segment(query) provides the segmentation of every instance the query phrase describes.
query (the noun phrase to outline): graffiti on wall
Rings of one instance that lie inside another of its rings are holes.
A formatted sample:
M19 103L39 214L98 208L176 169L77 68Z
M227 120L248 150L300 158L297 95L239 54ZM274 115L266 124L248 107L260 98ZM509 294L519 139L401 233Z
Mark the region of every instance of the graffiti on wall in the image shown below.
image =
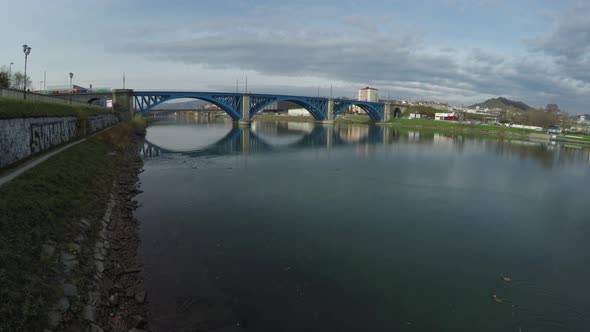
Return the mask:
M30 149L32 154L43 151L53 146L67 142L77 136L77 121L73 119L71 120L58 121L52 122L32 123L30 127L31 133Z
M90 132L95 132L102 129L110 126L118 122L118 118L115 115L111 114L107 114L109 115L105 115L93 117L89 118L88 121L90 128Z

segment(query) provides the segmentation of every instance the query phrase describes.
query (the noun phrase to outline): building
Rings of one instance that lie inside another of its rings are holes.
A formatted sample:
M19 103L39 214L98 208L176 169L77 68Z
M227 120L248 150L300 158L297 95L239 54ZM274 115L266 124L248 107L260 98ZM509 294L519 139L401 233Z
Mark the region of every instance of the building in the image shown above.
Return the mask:
M311 116L311 114L307 109L303 108L291 108L293 109L288 109L287 114L291 116Z
M360 89L358 93L358 99L359 101L378 102L379 100L378 89L372 88L367 86L367 87Z
M456 113L454 112L445 112L443 113L435 113L435 120L458 121L458 117Z
M367 86L367 87L358 90L358 98L356 98L360 101L375 102L379 102L379 100L378 89L372 88ZM352 106L350 110L354 113L360 113L364 114L365 112L363 109L357 106Z

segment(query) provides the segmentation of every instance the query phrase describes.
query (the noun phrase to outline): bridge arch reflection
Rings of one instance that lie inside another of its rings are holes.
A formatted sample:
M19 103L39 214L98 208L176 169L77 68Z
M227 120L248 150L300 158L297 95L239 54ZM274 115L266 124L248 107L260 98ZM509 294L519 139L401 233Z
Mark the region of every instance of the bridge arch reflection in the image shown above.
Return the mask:
M393 128L377 126L369 126L365 127L366 134L354 140L343 139L341 132L351 130L346 126L342 127L313 125L308 128L303 127L292 131L299 136L291 136L287 142L281 141L277 144L276 138L264 132L265 124L259 126L245 127L233 126L226 135L206 147L190 150L177 150L165 147L151 142L147 138L141 152L144 158L156 157L167 154L180 154L193 157L214 156L233 154L266 153L291 149L318 148L328 148L339 146L362 144L376 145L381 144L391 144L398 135L397 131Z

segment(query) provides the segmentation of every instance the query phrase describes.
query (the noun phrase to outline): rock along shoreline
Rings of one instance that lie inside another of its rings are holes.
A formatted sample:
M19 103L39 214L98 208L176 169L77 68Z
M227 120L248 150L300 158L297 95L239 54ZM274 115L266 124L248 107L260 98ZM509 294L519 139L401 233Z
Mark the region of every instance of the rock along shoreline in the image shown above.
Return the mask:
M143 165L139 152L143 142L143 137L135 133L131 133L122 157L117 166L117 173L104 216L100 222L97 240L93 249L93 253L86 265L95 267L93 275L86 275L93 279L91 289L86 295L79 319L72 320L64 330L69 331L84 331L99 332L103 331L124 332L140 332L149 330L147 315L147 293L144 286L141 264L138 259L138 249L140 241L138 232L139 222L133 217L133 212L137 207L137 202L133 199L139 192L139 176Z
M97 312L95 324L105 331L135 331L148 330L147 319L148 310L146 305L147 293L144 285L141 266L137 254L140 241L138 231L139 221L133 217L133 212L137 207L137 202L133 200L136 195L140 193L138 176L142 170L143 162L139 153L144 138L132 133L123 158L118 166L118 172L112 194L112 208L110 220L105 230L101 231L99 241L104 233L106 240L104 244L106 254L104 261L104 269L98 283L100 296L94 308ZM100 276L101 265L97 264L97 276Z

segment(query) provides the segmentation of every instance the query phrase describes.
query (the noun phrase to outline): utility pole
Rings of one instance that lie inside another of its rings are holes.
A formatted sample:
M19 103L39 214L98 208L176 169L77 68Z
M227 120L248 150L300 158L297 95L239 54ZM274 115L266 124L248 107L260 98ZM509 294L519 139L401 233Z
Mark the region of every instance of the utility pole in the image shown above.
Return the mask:
M123 73L123 89L127 88L126 87L126 82L125 73Z
M47 83L46 76L46 71L44 71L44 85L43 90L46 91L46 84L47 86L46 81Z
M332 99L333 95L333 87L331 83L330 90L330 99Z

